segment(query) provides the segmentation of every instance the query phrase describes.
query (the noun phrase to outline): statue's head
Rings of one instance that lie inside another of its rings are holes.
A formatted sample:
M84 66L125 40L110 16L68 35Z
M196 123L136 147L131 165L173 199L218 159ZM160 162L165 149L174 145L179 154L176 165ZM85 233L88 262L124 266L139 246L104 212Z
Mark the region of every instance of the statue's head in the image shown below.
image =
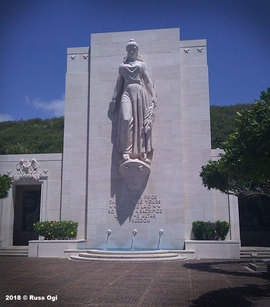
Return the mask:
M130 39L126 46L127 55L128 56L124 58L124 62L131 61L136 61L134 60L142 61L142 60L138 54L139 49L138 45L134 39Z
M138 53L139 48L138 45L134 39L130 39L126 46L127 53L128 52L131 50L136 50Z

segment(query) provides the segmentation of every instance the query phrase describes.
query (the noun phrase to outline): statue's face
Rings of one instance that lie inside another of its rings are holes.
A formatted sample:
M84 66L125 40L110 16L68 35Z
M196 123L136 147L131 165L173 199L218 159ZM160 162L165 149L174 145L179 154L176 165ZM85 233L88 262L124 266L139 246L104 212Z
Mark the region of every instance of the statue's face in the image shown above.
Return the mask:
M128 46L127 51L127 53L129 60L135 61L137 58L138 53L138 49L137 46L133 45L129 45L131 46Z

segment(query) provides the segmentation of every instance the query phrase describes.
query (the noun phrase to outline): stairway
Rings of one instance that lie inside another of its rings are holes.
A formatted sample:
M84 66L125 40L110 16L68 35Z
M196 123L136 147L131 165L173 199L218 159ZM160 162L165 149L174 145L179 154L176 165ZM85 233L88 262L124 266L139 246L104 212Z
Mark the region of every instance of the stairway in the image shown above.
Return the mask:
M164 250L142 251L122 251L90 250L86 250L81 252L77 255L72 255L68 258L71 260L90 261L133 261L131 262L138 261L175 261L184 260L190 257L191 251L186 252L181 250Z
M241 247L240 250L240 258L243 259L250 259L248 258L257 259L266 259L266 258L270 259L270 247ZM257 254L253 256L252 254Z
M28 257L28 246L11 246L7 247L0 247L0 256L7 257Z

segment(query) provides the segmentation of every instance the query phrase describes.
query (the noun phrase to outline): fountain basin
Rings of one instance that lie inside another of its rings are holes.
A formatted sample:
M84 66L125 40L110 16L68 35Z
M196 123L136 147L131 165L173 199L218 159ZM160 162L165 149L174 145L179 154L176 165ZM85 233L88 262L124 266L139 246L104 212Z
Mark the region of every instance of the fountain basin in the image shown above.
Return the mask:
M84 261L171 261L184 260L188 258L194 254L181 250L138 250L140 249L134 250L127 249L125 250L102 250L94 249L92 250L85 250L81 252L77 255L71 255L69 259L71 260Z

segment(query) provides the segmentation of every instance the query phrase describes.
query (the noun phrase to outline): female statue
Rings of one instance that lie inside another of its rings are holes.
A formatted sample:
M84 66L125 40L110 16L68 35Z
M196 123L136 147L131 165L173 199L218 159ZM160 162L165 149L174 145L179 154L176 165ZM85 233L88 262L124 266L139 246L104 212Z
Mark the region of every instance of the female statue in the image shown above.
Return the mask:
M138 54L138 45L134 40L130 40L126 47L127 55L124 59L123 63L120 65L116 84L110 107L110 112L115 112L116 108L116 101L120 100L119 113L119 123L117 145L117 150L122 154L123 162L124 162L130 159L139 159L149 164L151 162L147 155L149 153L153 150L152 143L152 128L154 116L153 109L156 105L156 96L153 84L148 74L145 63L142 60Z

